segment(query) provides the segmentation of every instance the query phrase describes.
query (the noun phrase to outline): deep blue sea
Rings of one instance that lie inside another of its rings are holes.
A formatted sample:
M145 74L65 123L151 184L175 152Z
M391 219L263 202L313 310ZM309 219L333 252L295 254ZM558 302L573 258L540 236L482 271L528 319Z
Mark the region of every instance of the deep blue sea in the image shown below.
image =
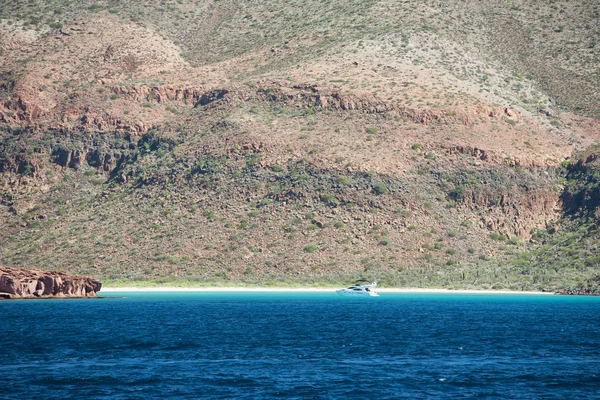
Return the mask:
M460 398L567 399L600 398L600 298L526 295L441 294L382 294L379 298L353 299L326 293L111 293L100 299L0 301L0 399L59 398L275 398Z

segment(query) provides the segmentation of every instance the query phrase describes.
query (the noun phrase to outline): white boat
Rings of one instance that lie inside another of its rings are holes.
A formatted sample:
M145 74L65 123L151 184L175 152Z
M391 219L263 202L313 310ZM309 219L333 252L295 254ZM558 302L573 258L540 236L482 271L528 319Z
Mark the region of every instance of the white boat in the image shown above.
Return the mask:
M357 284L347 287L349 288L341 289L337 290L336 293L343 296L366 296L364 297L373 296L379 296L375 290L376 282L369 285L365 285L357 283Z

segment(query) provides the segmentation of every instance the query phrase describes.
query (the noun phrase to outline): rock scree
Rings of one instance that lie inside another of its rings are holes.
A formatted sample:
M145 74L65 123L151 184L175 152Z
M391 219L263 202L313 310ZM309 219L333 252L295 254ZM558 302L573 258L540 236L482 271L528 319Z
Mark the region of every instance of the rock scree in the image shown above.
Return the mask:
M0 299L35 298L73 298L96 297L96 293L100 291L102 283L90 277L72 275L65 273L54 271L26 270L8 267L0 266Z

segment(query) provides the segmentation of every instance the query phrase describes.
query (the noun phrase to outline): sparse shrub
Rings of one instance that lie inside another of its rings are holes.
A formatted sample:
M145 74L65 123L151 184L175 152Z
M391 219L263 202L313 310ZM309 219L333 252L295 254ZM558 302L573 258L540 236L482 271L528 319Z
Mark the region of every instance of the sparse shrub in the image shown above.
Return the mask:
M448 237L453 238L457 236L457 233L453 231L450 231L447 233Z
M380 245L386 246L390 243L390 239L386 237L382 238L381 238L379 242Z
M215 219L215 212L212 210L206 210L203 212L203 216L207 218L207 219L212 221L213 220Z
M456 254L456 250L454 249L447 249L446 252L447 255L452 255Z
M382 183L378 183L373 186L373 192L377 195L381 195L387 193L388 189L386 185Z
M457 186L449 193L449 197L454 200L462 200L464 197L464 193L465 189L464 186L460 185L458 186Z
M158 148L160 149L157 149L156 154L158 157L162 157L167 153L167 149L162 148Z
M501 241L505 241L506 239L506 237L504 235L496 233L493 233L488 236L493 240Z
M338 204L338 201L334 194L323 194L320 196L320 200L325 203L333 206Z
M34 169L33 165L29 164L27 164L23 169L22 175L31 175Z
M251 154L246 160L246 165L248 166L252 166L258 164L262 159L262 154Z
M259 211L257 210L253 210L248 213L249 218L250 217L255 217L259 215Z
M594 257L590 257L584 260L584 265L588 267L596 267L600 266L600 256L592 256Z
M374 128L366 128L366 133L370 135L378 133L376 132L378 131Z
M269 201L267 198L265 198L261 199L257 204L257 207L263 207L267 205L268 205Z
M344 224L342 221L339 221L335 222L334 226L337 228L341 228L345 225Z
M412 151L413 150L418 150L422 149L422 145L420 143L416 143L411 146Z
M313 253L318 250L317 246L312 244L311 244L304 247L304 252L311 253Z

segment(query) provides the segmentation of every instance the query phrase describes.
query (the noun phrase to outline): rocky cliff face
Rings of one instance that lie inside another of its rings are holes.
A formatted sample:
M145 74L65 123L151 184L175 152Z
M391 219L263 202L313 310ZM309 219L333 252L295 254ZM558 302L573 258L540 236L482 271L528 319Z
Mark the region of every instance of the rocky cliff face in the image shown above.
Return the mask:
M54 297L96 297L96 293L101 290L101 282L88 277L77 276L59 272L45 272L37 270L31 270L27 271L14 268L0 266L0 298L31 298Z
M589 217L596 222L596 225L600 225L600 146L595 145L576 155L567 169L567 182L566 189L562 195L561 198L565 206L565 211L570 215L578 217Z

